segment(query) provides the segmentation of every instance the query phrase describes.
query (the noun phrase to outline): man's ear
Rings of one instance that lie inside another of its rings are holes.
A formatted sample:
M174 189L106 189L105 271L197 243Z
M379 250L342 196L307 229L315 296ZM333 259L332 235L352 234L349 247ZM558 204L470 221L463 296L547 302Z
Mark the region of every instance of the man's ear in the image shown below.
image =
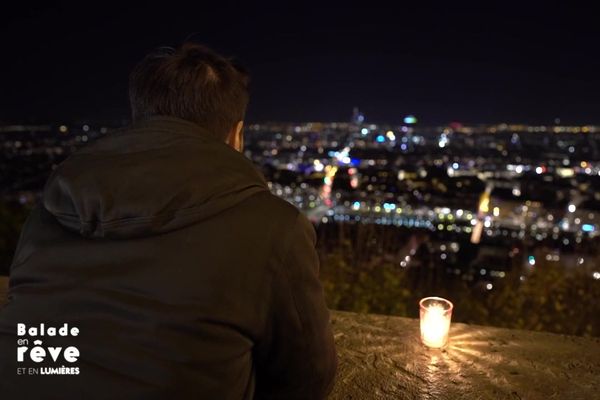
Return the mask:
M230 132L227 138L226 143L232 147L239 152L243 152L243 143L244 145L243 136L243 121L238 121L233 127Z

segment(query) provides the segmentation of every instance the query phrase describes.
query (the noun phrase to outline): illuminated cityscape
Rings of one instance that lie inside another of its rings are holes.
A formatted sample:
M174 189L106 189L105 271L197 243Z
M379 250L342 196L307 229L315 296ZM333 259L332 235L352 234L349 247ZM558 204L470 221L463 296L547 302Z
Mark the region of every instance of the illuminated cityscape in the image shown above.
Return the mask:
M401 268L409 269L427 264L434 267L448 279L459 279L483 291L489 291L514 268L520 268L524 280L541 260L559 265L567 269L589 267L589 279L600 279L600 270L594 268L600 231L600 127L591 125L567 126L562 125L538 126L512 124L466 125L456 122L443 126L421 126L415 116L406 116L403 124L396 126L370 123L356 108L349 122L272 123L252 124L246 128L245 154L263 170L273 193L300 207L316 225L345 223L388 225L407 241L393 256ZM7 125L0 127L3 150L0 165L4 202L30 207L38 199L48 173L79 146L109 133L121 124L74 123L49 125Z

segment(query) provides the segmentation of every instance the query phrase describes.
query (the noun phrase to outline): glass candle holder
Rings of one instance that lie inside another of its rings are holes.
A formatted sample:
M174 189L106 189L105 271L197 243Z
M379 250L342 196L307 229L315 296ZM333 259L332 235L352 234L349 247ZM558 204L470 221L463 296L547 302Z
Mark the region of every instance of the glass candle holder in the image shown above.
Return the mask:
M422 343L432 348L440 348L446 345L448 341L453 305L450 301L439 297L428 297L420 300L419 304L420 308L420 330Z

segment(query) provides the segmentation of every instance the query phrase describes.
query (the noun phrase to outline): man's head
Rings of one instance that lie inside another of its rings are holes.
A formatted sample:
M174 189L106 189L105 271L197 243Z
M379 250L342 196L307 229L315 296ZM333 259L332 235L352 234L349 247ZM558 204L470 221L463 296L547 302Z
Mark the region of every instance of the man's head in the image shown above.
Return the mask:
M161 48L146 56L135 68L130 75L129 94L133 120L137 121L154 115L172 116L194 122L203 127L213 135L240 151L243 146L242 126L248 100L248 76L240 67L206 47L195 43L184 43L179 49Z

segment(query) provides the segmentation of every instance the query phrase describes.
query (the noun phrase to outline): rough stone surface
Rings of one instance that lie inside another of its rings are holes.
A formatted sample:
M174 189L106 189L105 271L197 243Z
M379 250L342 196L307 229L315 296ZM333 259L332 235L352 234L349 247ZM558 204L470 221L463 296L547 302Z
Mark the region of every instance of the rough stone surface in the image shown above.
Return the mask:
M331 311L332 320L339 359L338 374L330 399L491 399L495 400L542 399L600 399L600 339L568 336L517 330L502 329L454 323L451 327L449 345L443 350L428 349L419 342L419 320L369 314L368 315ZM0 277L0 306L6 297L7 279Z
M428 349L420 343L418 320L369 314L365 315L331 311L339 360L339 371L331 399L566 399L600 399L600 339L568 336L519 330L512 330L453 323L451 327L449 345L443 350Z

